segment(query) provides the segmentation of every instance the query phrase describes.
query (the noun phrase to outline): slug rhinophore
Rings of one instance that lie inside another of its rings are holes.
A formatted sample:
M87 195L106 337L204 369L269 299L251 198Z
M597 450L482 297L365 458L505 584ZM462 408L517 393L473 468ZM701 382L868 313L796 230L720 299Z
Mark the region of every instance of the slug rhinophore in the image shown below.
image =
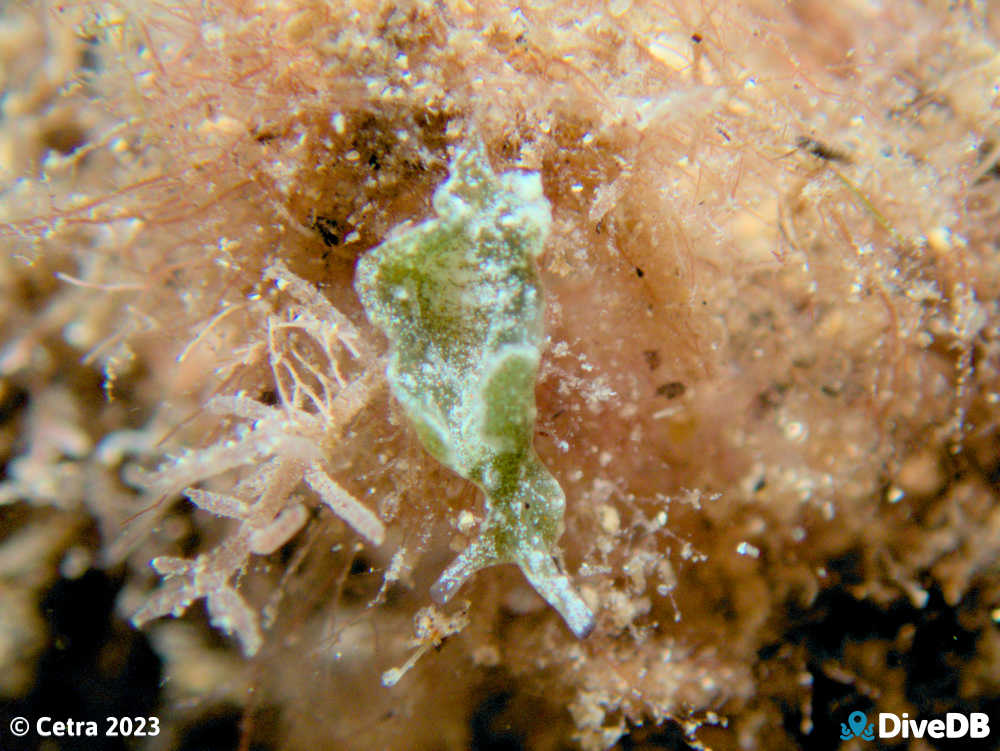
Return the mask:
M517 563L537 592L557 610L577 637L591 632L595 618L557 564L553 554L563 530L565 493L534 451L533 436L536 412L534 390L543 342L544 304L535 268L552 220L537 172L494 174L480 146L458 152L450 166L450 176L432 196L437 217L398 232L360 259L354 285L369 318L390 340L389 384L430 455L484 490L485 516L476 539L446 569L432 588L432 596L443 604L477 570L500 563Z

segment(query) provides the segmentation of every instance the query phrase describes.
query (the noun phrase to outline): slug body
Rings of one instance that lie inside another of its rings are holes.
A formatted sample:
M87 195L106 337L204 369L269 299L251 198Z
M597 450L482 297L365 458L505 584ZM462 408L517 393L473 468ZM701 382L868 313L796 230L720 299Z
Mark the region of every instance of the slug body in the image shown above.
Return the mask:
M572 631L582 638L593 629L594 618L552 556L563 530L564 492L532 448L536 412L534 390L543 342L544 304L535 268L551 223L551 212L537 173L493 174L481 147L459 152L451 164L449 177L436 191L432 200L437 217L399 232L364 256L359 263L354 286L371 321L388 335L391 351L387 375L393 393L404 409L425 449L436 459L484 490L485 516L476 539L445 570L431 590L435 599L445 603L476 570L500 563L517 563L538 593L559 611Z

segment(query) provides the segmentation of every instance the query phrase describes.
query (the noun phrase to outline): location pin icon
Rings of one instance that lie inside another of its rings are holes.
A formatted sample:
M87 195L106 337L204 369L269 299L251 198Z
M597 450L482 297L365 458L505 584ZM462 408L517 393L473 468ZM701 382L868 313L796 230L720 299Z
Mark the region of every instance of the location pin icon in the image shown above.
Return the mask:
M860 737L864 731L867 721L867 719L864 713L860 711L854 711L849 716L848 723L854 733L855 737Z

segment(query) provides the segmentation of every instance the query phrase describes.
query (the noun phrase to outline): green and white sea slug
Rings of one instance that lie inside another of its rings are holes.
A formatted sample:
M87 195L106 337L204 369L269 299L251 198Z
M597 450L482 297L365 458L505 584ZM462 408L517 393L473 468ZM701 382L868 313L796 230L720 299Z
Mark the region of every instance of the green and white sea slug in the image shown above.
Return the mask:
M553 557L564 526L565 494L532 447L536 411L534 390L543 344L544 303L535 266L551 224L551 208L543 194L540 176L532 171L494 175L481 145L455 153L448 178L433 194L436 217L415 226L404 226L359 261L354 285L370 320L385 333L390 342L389 383L425 449L438 461L475 483L485 493L485 516L476 539L443 572L430 592L436 601L446 602L474 572L496 564L516 562L537 592L560 613L571 630L581 638L591 633L594 616Z

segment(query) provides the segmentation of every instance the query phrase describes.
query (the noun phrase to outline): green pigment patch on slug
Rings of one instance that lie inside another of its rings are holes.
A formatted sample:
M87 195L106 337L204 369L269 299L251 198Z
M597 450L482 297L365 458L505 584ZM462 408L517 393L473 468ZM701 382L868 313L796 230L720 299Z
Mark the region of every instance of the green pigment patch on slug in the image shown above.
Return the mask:
M440 576L431 593L443 603L477 570L500 563L516 563L540 595L559 611L572 631L582 638L593 629L594 617L552 557L562 530L566 495L532 448L536 410L534 389L543 341L543 301L534 262L542 250L552 217L537 172L494 174L481 147L457 153L448 178L433 195L436 218L402 230L360 259L354 285L371 321L385 332L392 346L387 375L394 394L412 422L419 439L432 456L484 490L486 513L477 537Z

